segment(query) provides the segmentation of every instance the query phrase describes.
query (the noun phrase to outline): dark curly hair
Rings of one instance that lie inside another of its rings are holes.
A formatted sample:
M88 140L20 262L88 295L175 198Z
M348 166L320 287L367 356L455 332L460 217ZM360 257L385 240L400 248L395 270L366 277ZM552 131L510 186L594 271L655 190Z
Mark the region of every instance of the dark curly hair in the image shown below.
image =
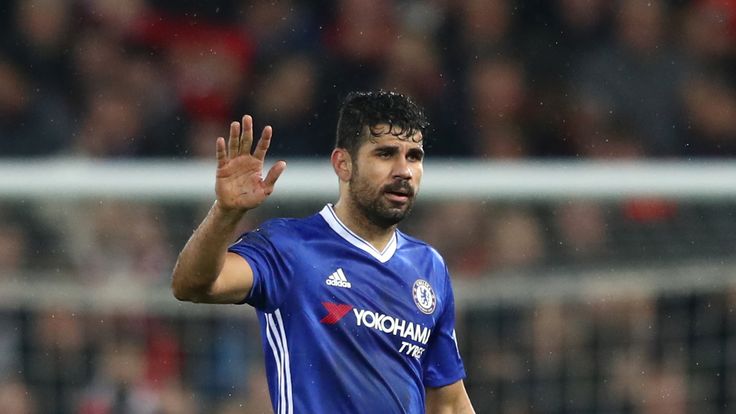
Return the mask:
M380 90L368 92L352 92L345 98L339 112L336 135L336 148L344 148L354 157L364 140L377 137L386 132L384 128L376 129L379 124L388 124L390 133L404 140L413 139L417 132L424 134L429 124L422 109L408 97L398 93Z

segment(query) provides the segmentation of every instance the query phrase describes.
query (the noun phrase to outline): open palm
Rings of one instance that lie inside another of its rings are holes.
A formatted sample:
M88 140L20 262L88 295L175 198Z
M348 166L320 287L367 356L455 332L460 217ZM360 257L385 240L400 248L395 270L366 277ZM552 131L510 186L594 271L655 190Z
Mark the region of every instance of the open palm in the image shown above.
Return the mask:
M272 193L276 181L286 167L286 163L282 161L276 162L270 169L264 179L262 175L264 161L272 136L272 129L269 125L265 127L257 144L251 155L251 149L253 138L253 122L251 116L245 115L242 119L242 132L241 123L235 122L231 123L229 138L226 145L224 137L219 137L216 142L217 168L215 189L218 203L223 209L243 211L257 207Z

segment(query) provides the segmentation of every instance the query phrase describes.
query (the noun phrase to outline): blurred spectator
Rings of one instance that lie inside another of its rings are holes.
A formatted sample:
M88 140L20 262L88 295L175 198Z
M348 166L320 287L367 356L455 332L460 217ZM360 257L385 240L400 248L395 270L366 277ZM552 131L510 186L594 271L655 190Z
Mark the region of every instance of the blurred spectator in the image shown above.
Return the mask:
M19 380L9 379L0 379L0 406L5 414L30 414L43 413L46 411L38 411L35 402L34 398L28 386Z
M256 127L259 134L265 124L273 125L275 137L269 151L274 157L315 156L323 157L329 153L334 143L334 137L328 131L316 109L317 91L319 83L319 67L311 56L294 54L275 61L270 65L260 70L258 76L259 81L251 99L246 103L242 103L237 107L248 108L257 122L265 123Z
M156 58L147 56L142 51L129 57L125 63L124 73L120 81L134 100L136 107L140 108L139 115L142 131L138 138L138 142L136 146L136 155L145 156L151 156L184 155L187 148L184 136L189 125L184 114L184 109L177 97L173 86L167 80L167 74L162 63Z
M570 139L577 157L594 160L633 160L646 157L646 144L632 123L628 123L621 117L613 117L599 120L594 130L578 128L574 131L571 130Z
M478 131L479 135L474 143L475 153L478 157L499 160L520 160L530 156L530 149L523 132L520 128L512 123L508 123L502 121L484 128Z
M186 145L185 153L188 157L201 159L205 161L211 161L215 150L215 141L217 137L228 135L227 125L223 126L223 123L215 120L200 120L192 123L186 133L185 145Z
M683 134L684 145L683 153L694 156L731 157L736 156L736 87L722 75L714 74L709 76L704 74L690 78L685 84L683 89L685 112L688 127Z
M514 49L516 39L513 35L514 23L512 2L508 0L464 0L455 4L458 20L458 38L462 53L466 59L473 59L500 54L501 55Z
M197 364L192 367L196 373L195 386L212 401L228 400L235 395L247 394L250 388L264 386L266 382L251 383L251 379L243 373L253 371L259 364L254 362L260 354L253 351L260 345L253 339L253 332L258 331L258 326L249 321L244 321L238 318L223 317L218 320L210 322L207 327L217 339L210 344L203 352ZM254 404L249 399L248 405ZM263 388L267 394L267 388Z
M556 0L551 2L545 1L533 1L526 5L526 19L532 21L528 24L529 36L525 45L529 50L525 57L530 64L528 65L531 75L538 80L537 87L557 94L565 92L563 86L578 65L580 59L607 44L611 34L611 13L616 3L603 0Z
M74 3L69 1L38 0L16 1L16 31L10 51L12 55L16 56L23 68L25 73L35 82L43 95L56 94L69 94L73 91L68 89L71 71L68 49L71 42L71 30L74 26L75 13Z
M432 43L425 37L409 34L402 36L395 41L387 57L386 66L381 83L384 89L394 90L409 95L426 108L433 108L440 103L444 88L439 57Z
M0 280L11 280L19 277L27 278L31 275L42 273L52 268L61 269L68 263L68 256L58 248L59 236L56 228L48 225L47 221L41 214L42 210L36 206L30 206L23 201L15 203L8 201L0 204Z
M26 230L16 223L0 221L0 278L8 278L19 275L29 264L27 262L29 255L30 242Z
M78 154L89 157L100 158L130 157L136 154L136 147L139 143L143 130L141 108L136 104L134 96L126 90L115 88L116 89L101 90L90 96L86 112L83 116L80 129L76 135L77 142L75 150Z
M568 343L571 339L569 334L576 326L578 322L562 303L553 301L548 301L537 305L531 318L531 337L532 351L538 375L544 375L559 370L561 365L564 364L565 349L579 344Z
M514 210L506 208L493 209L483 204L461 200L452 202L436 203L431 210L418 211L419 218L413 222L411 231L435 246L445 259L449 269L458 277L481 277L495 270L511 268L521 268L538 264L546 255L544 240L538 219L527 210ZM443 220L436 219L443 216Z
M168 239L168 231L163 221L164 217L156 207L110 201L98 205L94 208L79 209L80 216L71 214L64 224L68 227L62 230L66 238L65 243L83 280L100 285L108 283L115 284L123 284L133 281L144 286L168 284L168 277L174 253Z
M2 311L0 314L0 332L4 332L0 339L0 382L17 374L22 371L22 362L20 350L22 330L18 315L14 312Z
M71 51L73 61L76 105L82 105L85 98L92 96L100 90L117 86L124 89L124 86L117 83L124 78L126 57L125 49L119 39L98 28L89 28L82 26L80 31L76 35L74 46Z
M515 147L517 152L522 151L528 156L530 149L522 128L529 98L529 94L524 69L518 61L507 59L487 58L479 61L469 70L468 90L469 138L469 142L474 154L484 157L498 156L507 157L515 153L511 149Z
M643 139L642 144L648 156L667 156L676 154L678 149L677 130L681 127L678 117L678 92L685 68L681 57L667 41L668 22L666 18L667 4L662 0L643 2L636 0L622 0L616 14L615 38L612 44L599 48L581 62L577 77L572 80L571 91L578 96L584 106L591 109L594 125L587 133L592 134L599 130L598 125L619 119L628 121L634 135Z
M679 369L672 369L664 368L662 369L655 369L647 376L644 386L640 388L640 397L637 401L643 414L684 414L688 412L688 396L687 381L683 372Z
M215 26L199 25L189 25L184 22L175 22L174 26L166 29L171 31L171 37L167 37L166 52L166 59L178 95L188 116L195 119L213 119L226 120L233 111L233 106L237 99L242 88L248 87L246 82L250 72L252 48L249 39L242 38L234 28L219 28Z
M217 404L214 413L219 414L239 414L245 412L256 414L272 414L273 410L270 402L270 398L266 384L266 376L262 369L252 371L246 381L249 385L247 392L240 394L236 394L226 397L221 403Z
M325 67L327 83L325 87L335 89L344 95L350 90L368 89L376 84L384 68L385 62L397 37L397 27L398 12L394 7L394 0L382 0L374 1L369 8L360 0L337 0L335 9L336 15L323 40L332 57Z
M699 0L689 3L683 14L683 29L681 41L685 51L693 57L702 65L708 68L713 69L719 67L732 74L736 63L736 8L733 2L720 0Z
M65 414L72 408L74 392L88 380L92 361L86 359L90 345L85 331L82 316L69 309L61 307L50 307L34 315L31 331L31 348L26 350L29 354L25 360L24 374L34 386L38 400L39 412L53 414Z
M70 120L67 108L62 100L50 90L34 88L33 82L25 76L17 65L0 55L0 156L38 156L58 153L66 149L69 142L70 126Z
M126 313L102 314L99 321L90 321L90 327L96 346L96 360L91 362L95 368L88 383L78 396L76 403L77 412L82 414L127 413L199 413L203 402L201 398L183 382L181 358L182 354L178 339L169 322L149 317L144 314Z
M198 401L191 390L179 383L175 382L168 382L160 392L158 408L155 412L157 414L196 414L201 412L200 405Z
M523 110L528 98L528 89L523 66L517 61L509 59L501 59L490 58L479 61L470 71L470 103L474 117L475 124L482 127L484 123L492 124L501 120L518 120L523 114Z
M97 370L91 383L80 397L77 410L80 414L98 414L131 413L152 414L158 412L158 399L156 393L145 381L145 371L144 346L141 338L127 337L105 343L100 358L96 365Z
M489 221L492 214L480 204L463 201L437 203L429 210L419 212L418 224L412 231L420 238L435 246L445 259L448 267L457 277L478 277L484 274L489 270L491 263L491 249L489 237ZM444 220L437 220L437 217L444 217Z
M584 262L600 257L606 253L606 248L608 235L607 230L607 218L601 205L590 202L581 201L567 203L559 205L555 208L554 217L555 226L560 238L558 244L561 251L561 256L574 262Z
M542 229L537 217L530 211L523 209L512 209L499 209L491 212L491 222L488 228L490 235L490 253L492 269L500 269L520 267L529 267L540 263L547 254Z
M290 55L304 55L320 48L320 22L316 20L315 14L319 12L319 6L313 5L308 7L302 2L291 0L280 0L269 2L260 2L242 1L238 21L240 27L253 42L255 49L255 60L262 63L271 62L282 59Z
M105 31L108 36L120 40L137 36L139 30L143 30L149 20L154 20L153 12L150 7L150 2L146 0L130 0L123 3L113 0L82 0L80 6L85 18L89 20L91 24Z
M409 32L401 34L393 44L385 62L385 68L378 84L382 89L398 91L413 97L423 108L431 121L425 144L431 157L445 155L466 155L470 152L465 140L449 139L458 133L457 125L459 121L458 106L451 103L458 100L457 93L454 94L448 90L448 80L444 77L441 56L429 37L416 29L415 33Z

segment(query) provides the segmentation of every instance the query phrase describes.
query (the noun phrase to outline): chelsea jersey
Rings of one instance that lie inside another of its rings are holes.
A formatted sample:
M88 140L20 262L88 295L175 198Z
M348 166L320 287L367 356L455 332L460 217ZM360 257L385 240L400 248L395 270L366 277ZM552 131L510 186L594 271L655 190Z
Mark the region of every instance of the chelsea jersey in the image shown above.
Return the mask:
M397 230L383 250L379 251L341 223L329 203L319 213L303 219L275 219L266 222L259 228L242 236L229 250L242 256L253 270L253 287L244 301L256 308L260 325L269 390L275 414L318 413L425 413L425 387L439 387L452 384L466 376L458 350L454 330L454 300L449 274L442 258L432 247Z

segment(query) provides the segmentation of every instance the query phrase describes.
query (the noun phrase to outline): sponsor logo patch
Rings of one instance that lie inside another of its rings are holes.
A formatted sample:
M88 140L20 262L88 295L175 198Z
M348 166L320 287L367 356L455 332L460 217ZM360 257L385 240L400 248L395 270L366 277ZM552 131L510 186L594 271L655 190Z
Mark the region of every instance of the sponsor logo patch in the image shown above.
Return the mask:
M342 268L338 268L336 271L329 275L325 282L328 286L340 287L350 289L352 285L347 279Z
M416 305L420 311L426 314L432 314L436 307L436 296L430 284L426 281L422 279L417 279L414 284L412 291L413 298Z
M353 306L346 304L339 304L327 302L322 302L322 304L328 312L328 314L320 320L321 323L326 324L335 324L341 319L349 312L353 309Z

